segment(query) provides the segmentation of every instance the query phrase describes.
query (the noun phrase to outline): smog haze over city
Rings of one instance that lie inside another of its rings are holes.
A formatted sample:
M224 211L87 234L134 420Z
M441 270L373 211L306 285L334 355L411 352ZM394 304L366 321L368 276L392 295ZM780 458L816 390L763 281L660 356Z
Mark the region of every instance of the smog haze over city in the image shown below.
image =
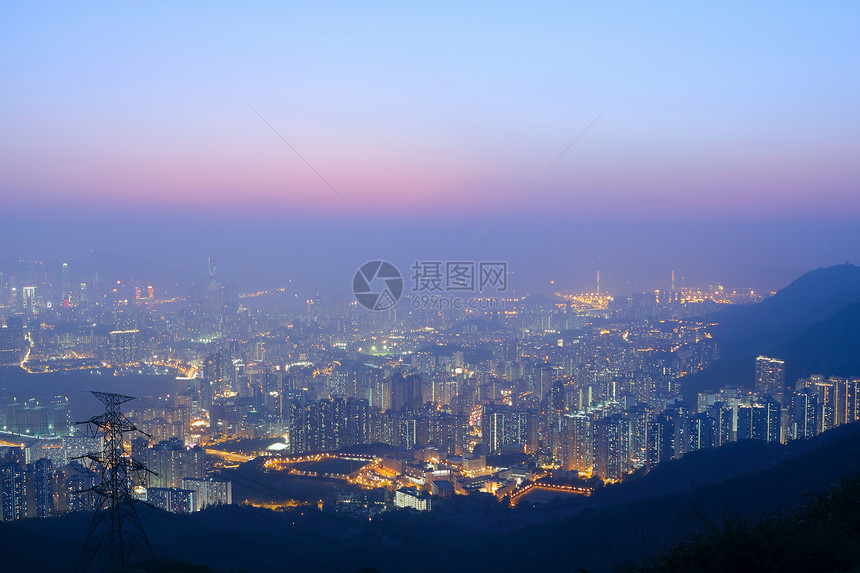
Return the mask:
M408 3L290 2L135 4L9 2L0 7L0 199L0 542L11 565L32 570L125 571L258 571L279 564L298 570L397 571L552 569L597 571L774 570L848 570L860 566L860 529L842 529L822 504L859 512L860 378L860 6L854 3ZM744 551L720 537L733 519L747 525ZM809 530L835 534L827 548Z

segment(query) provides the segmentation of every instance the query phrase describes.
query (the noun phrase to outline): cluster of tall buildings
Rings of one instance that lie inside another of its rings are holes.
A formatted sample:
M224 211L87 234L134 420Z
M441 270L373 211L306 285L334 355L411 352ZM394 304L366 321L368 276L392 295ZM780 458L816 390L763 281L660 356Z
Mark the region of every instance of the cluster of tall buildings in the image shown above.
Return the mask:
M138 487L138 497L151 505L173 513L189 513L201 510L208 506L232 503L232 481L207 475L207 459L204 449L199 446L187 446L183 439L175 436L154 443L150 438L139 436L132 440L131 456L147 467L146 484ZM151 420L144 423L151 427L160 422ZM171 408L158 408L157 410L170 412ZM150 412L152 408L146 408L143 412Z
M468 417L439 411L432 407L406 408L399 410L381 410L371 408L365 399L336 397L313 401L291 403L285 413L285 425L290 453L296 454L332 451L359 444L379 443L409 450L433 445L449 455L460 455L468 445L469 428Z
M48 405L43 405L35 399L31 399L20 402L14 399L4 405L0 406L0 430L14 434L37 437L67 436L72 434L73 424L68 398L64 396L57 396L51 400Z
M179 487L147 487L144 499L148 504L172 513L182 514L200 511L212 506L232 504L232 481L208 477L201 477L199 478L183 478Z
M785 362L779 359L761 356L755 360L755 391L727 388L714 393L700 394L697 408L688 408L678 399L666 404L640 401L635 393L621 393L609 399L598 400L592 387L583 399L583 387L568 383L550 385L543 400L523 401L516 406L489 400L482 405L477 423L470 424L465 415L452 415L429 400L425 409L372 409L364 399L337 397L303 403L292 403L287 413L291 452L298 453L333 450L360 443L382 442L409 450L429 446L452 455L479 451L487 455L519 451L583 475L595 475L606 481L616 481L638 468L651 469L654 465L700 450L718 447L735 441L752 440L780 443L797 438L810 437L831 428L857 419L856 399L860 378L842 379L817 376L800 380L795 393L785 386ZM446 418L452 421L454 446L433 425Z
M25 463L22 450L13 447L0 463L0 517L4 521L11 521L28 517L50 517L55 515L55 481L52 461L44 457L32 463Z
M84 435L71 421L68 399L57 396L49 407L42 407L34 400L12 402L1 409L6 439L21 443L20 447L10 446L0 447L0 495L7 510L2 515L3 520L60 515L73 511L91 511L97 499L91 490L100 480L100 469L89 462L87 455L102 450L101 438ZM139 498L146 499L152 493L151 504L172 511L197 511L211 505L232 503L232 483L207 475L207 460L203 449L186 444L190 424L188 396L174 396L171 402L149 404L129 412L139 425L153 431L151 437L139 437L132 441L132 456L152 470L145 483L133 483ZM176 500L186 496L186 503Z
M89 490L99 483L101 475L98 467L84 462L87 454L101 451L101 439L80 435L31 441L22 447L0 447L0 500L2 504L2 520L8 521L29 517L49 517L73 511L90 511L95 507L96 495ZM188 448L176 437L151 445L146 438L133 440L132 455L155 473L148 474L148 482L129 484L137 487L138 497L157 507L176 512L198 511L208 506L232 503L232 485L231 481L208 476L204 451L198 447Z
M797 380L791 399L792 415L790 422L790 437L797 439L813 437L823 432L844 424L860 421L860 377L844 378L816 375Z
M489 452L497 453L502 451L505 446L517 446L521 451L532 452L537 451L538 439L538 417L536 413L525 410L519 410L509 406L492 404L484 406L482 410L481 424L482 440Z

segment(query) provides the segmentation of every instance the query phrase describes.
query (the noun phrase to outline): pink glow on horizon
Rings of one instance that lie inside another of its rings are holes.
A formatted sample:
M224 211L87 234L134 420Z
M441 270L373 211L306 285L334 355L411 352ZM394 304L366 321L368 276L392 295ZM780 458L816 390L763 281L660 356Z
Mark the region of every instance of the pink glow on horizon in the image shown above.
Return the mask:
M551 214L641 216L759 213L763 215L860 214L860 196L848 183L860 180L860 166L848 157L851 147L834 143L818 147L812 157L804 146L782 145L760 150L723 148L707 155L698 152L674 153L659 149L622 149L611 154L598 143L571 151L523 193L547 162L547 151L505 156L494 161L490 149L468 154L461 149L424 145L390 149L378 142L366 147L326 147L315 141L302 141L301 153L346 200L362 213L444 215L479 210L488 216L512 205L512 214L546 211ZM44 164L32 165L33 157L7 158L4 181L8 189L21 189L8 200L24 200L26 195L43 197L52 204L140 205L158 208L189 208L249 212L261 209L328 213L349 208L294 152L281 142L261 137L259 141L219 142L191 151L181 146L103 146L98 151L49 149L38 157Z

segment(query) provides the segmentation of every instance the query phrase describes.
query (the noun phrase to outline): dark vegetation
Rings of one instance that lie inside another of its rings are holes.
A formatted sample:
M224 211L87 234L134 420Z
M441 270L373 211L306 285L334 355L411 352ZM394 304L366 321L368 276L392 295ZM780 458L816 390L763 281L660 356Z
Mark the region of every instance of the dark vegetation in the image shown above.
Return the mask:
M844 478L823 494L809 496L795 508L783 511L773 517L758 521L726 518L721 524L707 524L704 530L653 559L653 564L640 566L632 565L620 568L621 572L630 573L734 572L780 571L786 573L816 571L823 573L855 570L860 564L860 474L855 473Z

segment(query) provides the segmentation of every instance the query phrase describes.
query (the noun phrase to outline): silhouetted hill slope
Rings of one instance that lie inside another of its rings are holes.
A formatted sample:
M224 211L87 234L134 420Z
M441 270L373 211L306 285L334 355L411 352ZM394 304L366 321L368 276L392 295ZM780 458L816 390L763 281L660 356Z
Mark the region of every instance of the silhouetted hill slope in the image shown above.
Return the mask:
M837 465L832 467L833 472L841 472L841 454L837 451L856 441L860 448L860 424L850 424L822 434L811 440L796 440L783 445L755 440L746 440L729 444L720 448L689 453L680 460L673 460L659 465L646 475L627 479L623 484L610 486L596 492L592 499L602 505L615 504L654 497L688 492L700 487L718 483L739 475L764 471L802 456L817 456L823 458L822 464L831 464L830 457L835 457Z
M850 355L860 349L860 329L852 320L857 311L850 308L860 303L860 266L845 264L815 270L805 274L771 297L755 305L730 307L707 318L720 324L714 331L714 337L720 346L721 359L710 368L685 379L681 387L687 405L694 405L697 393L727 385L751 387L754 379L754 358L762 354L776 356L786 360L788 385L793 385L797 377L815 373L841 375L845 376L860 373L851 369L859 362Z
M860 376L860 303L852 303L826 319L809 327L791 341L781 346L776 352L780 356L787 356L786 373L787 380L792 382L798 378L816 374L843 376Z
M610 487L578 504L548 504L545 508L510 511L495 505L476 503L477 513L458 516L397 511L371 523L311 509L283 512L235 506L219 507L188 516L176 516L142 506L139 513L158 557L207 566L217 571L354 571L370 566L384 572L464 570L514 571L533 568L537 562L545 569L607 571L630 559L640 561L727 517L759 519L796 504L804 495L823 492L839 475L855 470L860 462L860 424L851 424L826 433L814 439L785 446L749 443L717 450L699 452L655 470L652 474ZM53 519L34 519L0 525L0 547L9 570L62 571L74 562L91 516L75 514ZM567 511L567 515L558 519L556 511ZM473 525L467 529L460 525L468 521Z
M845 264L818 269L806 273L768 299L754 305L730 307L712 316L719 325L713 333L728 356L748 350L751 344L775 345L793 338L812 325L829 317L851 303L860 303L860 267L850 264Z
M860 474L854 474L841 481L822 495L809 498L796 508L769 519L756 522L749 520L727 520L652 559L652 563L623 569L628 573L667 573L692 571L717 573L727 571L740 572L779 571L784 573L831 572L857 571L860 563Z

